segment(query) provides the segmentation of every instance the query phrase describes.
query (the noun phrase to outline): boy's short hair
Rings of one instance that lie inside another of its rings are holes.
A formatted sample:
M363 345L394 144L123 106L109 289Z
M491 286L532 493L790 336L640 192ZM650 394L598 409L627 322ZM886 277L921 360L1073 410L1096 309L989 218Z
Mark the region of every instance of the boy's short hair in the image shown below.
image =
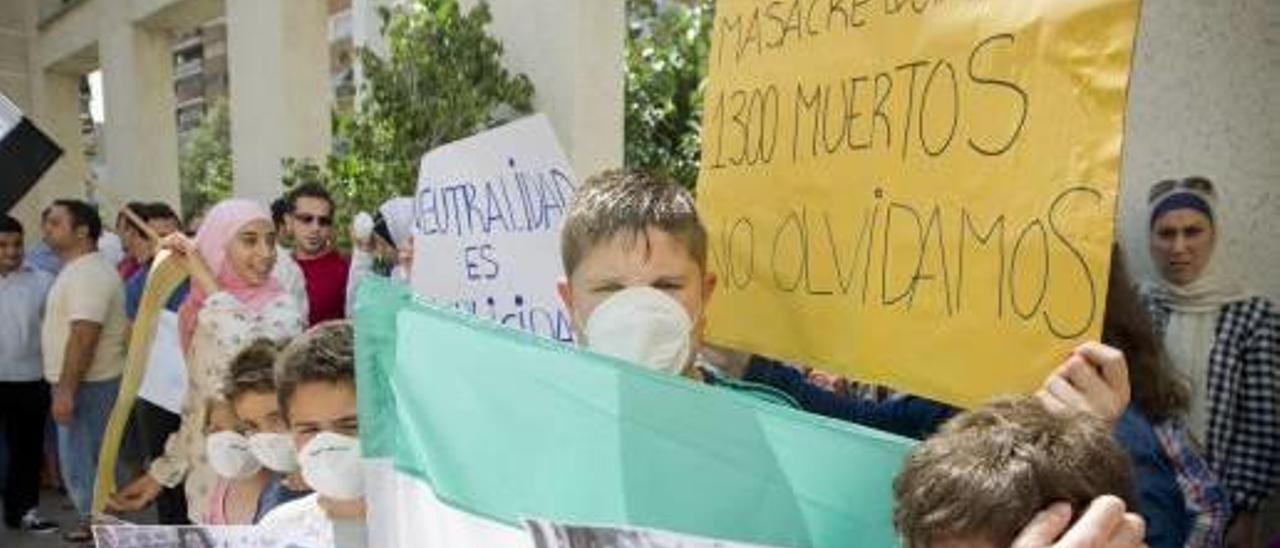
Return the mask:
M989 541L993 546L1008 546L1037 513L1057 502L1071 503L1075 516L1081 515L1094 498L1107 494L1119 496L1132 506L1133 480L1128 456L1115 441L1105 422L1085 414L1055 415L1036 399L1030 397L996 402L958 416L946 423L940 432L914 448L894 484L895 498L894 523L905 547L923 548L945 540Z
M707 235L696 210L693 196L672 179L650 172L626 170L609 170L588 178L578 189L572 201L561 232L561 254L565 275L571 276L589 249L623 232L636 238L645 238L646 229L655 228L667 233L682 243L700 267L705 270L707 253Z
M288 210L290 213L296 210L299 199L305 197L317 199L325 201L328 205L331 211L335 210L335 202L329 192L320 182L310 181L301 184L293 188L286 194Z
M88 236L91 241L95 242L101 237L103 228L101 219L96 209L85 201L73 199L56 199L42 214L42 220L47 217L52 207L57 206L64 208L71 218L72 229L83 227L87 229Z
M145 207L147 214L143 219L148 221L157 220L171 220L177 222L181 222L175 211L165 202L150 202Z
M270 207L272 216L273 224L277 226L284 224L286 217L291 211L289 200L282 196L282 197L276 199L272 202Z
M331 320L315 325L289 343L280 353L276 360L275 378L280 409L287 422L289 421L289 401L299 385L312 382L345 383L355 384L354 334L352 324L346 320Z
M0 233L16 233L20 236L22 236L24 232L23 227L19 221L10 215L4 214L0 214Z
M228 377L225 387L225 396L227 401L232 401L247 393L276 392L274 366L280 346L269 339L259 338L236 354L231 360Z

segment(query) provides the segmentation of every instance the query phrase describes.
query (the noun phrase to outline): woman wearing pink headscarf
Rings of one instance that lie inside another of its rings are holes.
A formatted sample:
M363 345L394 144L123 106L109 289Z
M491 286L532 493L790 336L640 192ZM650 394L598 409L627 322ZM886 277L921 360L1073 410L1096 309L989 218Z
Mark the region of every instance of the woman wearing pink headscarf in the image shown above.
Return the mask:
M217 479L206 458L204 429L209 399L221 397L231 358L255 339L265 337L283 342L301 333L307 323L300 305L271 274L276 261L275 230L269 210L254 201L231 198L218 203L209 211L194 240L177 233L165 239L161 245L184 258L192 283L190 294L179 310L179 323L183 350L187 358L188 386L184 399L181 428L167 440L165 454L151 463L148 472L111 498L110 508L120 511L135 511L147 505L165 488L185 483L188 514L195 523L205 514L208 496Z

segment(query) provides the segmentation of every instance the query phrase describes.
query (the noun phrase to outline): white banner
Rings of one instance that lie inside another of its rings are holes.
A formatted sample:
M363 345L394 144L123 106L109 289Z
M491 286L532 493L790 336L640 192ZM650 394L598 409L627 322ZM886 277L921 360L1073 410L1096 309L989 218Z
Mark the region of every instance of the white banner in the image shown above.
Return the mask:
M559 248L560 227L577 183L546 116L538 114L433 150L422 157L415 200L416 235L412 286L418 294L450 304L469 313L515 328L565 342L572 341L571 323L555 293L555 281L562 276Z

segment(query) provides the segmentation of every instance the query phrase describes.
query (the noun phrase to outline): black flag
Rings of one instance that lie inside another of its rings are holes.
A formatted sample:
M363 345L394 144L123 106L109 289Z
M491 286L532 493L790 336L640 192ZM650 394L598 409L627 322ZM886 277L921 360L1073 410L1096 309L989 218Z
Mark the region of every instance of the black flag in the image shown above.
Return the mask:
M8 211L27 193L40 177L61 155L63 151L56 143L40 130L4 95L0 93L0 212Z

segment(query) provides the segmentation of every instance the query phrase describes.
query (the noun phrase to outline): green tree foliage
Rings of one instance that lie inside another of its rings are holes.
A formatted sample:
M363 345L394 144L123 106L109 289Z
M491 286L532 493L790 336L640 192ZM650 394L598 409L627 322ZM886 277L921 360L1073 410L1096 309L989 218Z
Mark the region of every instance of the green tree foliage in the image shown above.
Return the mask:
M625 118L625 162L628 167L664 171L691 189L696 182L701 151L700 123L702 114L702 93L714 17L713 0L628 0L628 31L626 47Z
M230 146L230 118L226 101L217 101L208 109L200 125L195 128L190 138L181 150L179 159L180 193L184 218L189 218L193 213L198 212L231 195L232 165Z
M370 210L392 196L412 194L416 184L418 163L423 154L440 145L466 137L532 111L533 86L524 74L512 75L501 65L502 45L485 31L493 16L484 2L469 10L462 10L455 0L413 0L392 9L382 9L383 32L388 48L385 57L364 48L357 53L365 78L358 93L357 107L353 112L334 114L334 151L321 166L295 161L285 161L285 185L302 180L322 178L346 207L338 222L348 219L351 211Z

